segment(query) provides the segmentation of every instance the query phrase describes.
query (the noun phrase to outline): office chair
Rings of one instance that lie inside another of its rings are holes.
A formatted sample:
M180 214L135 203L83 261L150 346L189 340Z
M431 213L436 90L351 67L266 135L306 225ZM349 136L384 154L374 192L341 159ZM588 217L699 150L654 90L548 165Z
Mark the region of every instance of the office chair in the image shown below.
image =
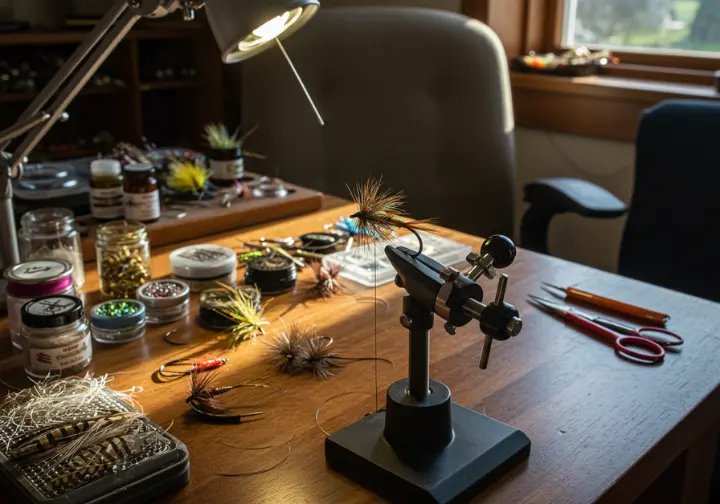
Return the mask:
M424 8L327 8L284 45L328 124L320 128L280 51L269 51L242 65L242 121L246 126L261 125L252 139L252 150L268 156L265 172L336 196L349 197L346 185L365 180L370 173L383 176L387 187L405 190L408 210L415 218L436 217L442 225L485 236L500 232L512 236L515 169L514 148L514 124L507 61L499 38L484 23L453 13ZM263 171L255 162L249 168Z
M641 118L636 143L636 171L634 192L620 251L619 274L711 300L720 301L720 264L717 259L720 249L720 199L718 191L720 184L720 150L717 145L720 128L720 104L707 101L669 100L646 110ZM607 191L586 181L574 179L543 179L525 186L524 198L530 205L521 224L521 239L523 247L548 254L547 239L548 227L553 215L569 212L592 218L615 218L628 212L625 204Z

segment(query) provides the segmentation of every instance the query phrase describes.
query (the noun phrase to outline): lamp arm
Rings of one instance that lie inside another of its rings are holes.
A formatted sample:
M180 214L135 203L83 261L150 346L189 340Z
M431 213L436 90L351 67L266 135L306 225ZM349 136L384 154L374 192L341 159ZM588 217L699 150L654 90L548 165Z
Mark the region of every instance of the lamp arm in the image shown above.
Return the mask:
M22 124L39 115L47 103L84 60L90 52L105 35L123 13L127 11L127 0L119 0L88 35L72 55L31 103L19 118L16 124L4 132L9 138L0 138L0 151L6 150L11 140L23 132L10 135L10 130L22 129Z
M62 115L65 110L140 18L140 16L127 10L127 4L126 0L122 0L116 6L103 20L100 24L103 28L96 35L99 39L91 42L87 52L77 61L69 61L59 72L58 80L61 84L74 73L64 89L58 93L48 110L50 117L30 131L13 155L10 168L12 178L16 178L22 175L21 164L23 160L37 145ZM77 66L84 58L85 62L76 70ZM49 91L51 97L55 93ZM85 48L79 48L78 52Z

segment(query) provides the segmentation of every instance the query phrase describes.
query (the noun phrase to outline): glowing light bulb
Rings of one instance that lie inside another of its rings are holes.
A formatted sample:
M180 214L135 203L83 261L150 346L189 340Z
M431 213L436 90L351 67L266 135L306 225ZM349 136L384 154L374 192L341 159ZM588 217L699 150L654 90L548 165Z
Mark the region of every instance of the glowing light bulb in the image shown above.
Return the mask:
M256 29L252 33L257 37L265 41L270 40L275 38L285 31L288 26L288 21L291 16L291 12L288 11L283 14L272 19Z

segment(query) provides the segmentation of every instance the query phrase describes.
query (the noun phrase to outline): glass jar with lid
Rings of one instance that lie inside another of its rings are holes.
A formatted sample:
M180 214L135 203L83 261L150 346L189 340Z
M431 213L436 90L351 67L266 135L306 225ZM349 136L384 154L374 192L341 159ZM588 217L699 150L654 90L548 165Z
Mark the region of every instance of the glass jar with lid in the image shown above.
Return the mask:
M81 238L76 228L74 215L70 210L63 208L42 208L25 213L21 219L21 227L18 233L18 242L22 261L28 261L46 259L57 259L67 261L74 265L73 278L76 288L80 289L85 282L84 267Z
M96 251L100 291L103 295L118 299L134 297L138 288L149 281L151 276L150 263L151 258L149 240L146 228L141 223L132 223L125 221L115 221L99 226L97 230Z
M83 309L82 301L75 296L61 295L53 295L38 298L28 302L22 307L22 334L26 373L36 378L44 378L49 375L62 376L78 373L87 367L92 362L92 345L90 328Z
M112 159L99 159L92 161L91 166L90 194L91 200L91 215L96 221L105 222L124 218L123 183L123 178L121 165L119 161Z
M133 221L148 223L156 221L160 218L161 211L160 206L160 195L154 167L149 165L137 164L130 164L125 167L124 186L125 219Z
M62 260L46 259L44 260L28 261L12 266L5 271L5 277L8 283L7 288L7 305L11 339L13 345L18 349L22 349L22 321L21 310L24 304L36 298L51 295L75 295L75 290L72 275L74 269L72 263Z

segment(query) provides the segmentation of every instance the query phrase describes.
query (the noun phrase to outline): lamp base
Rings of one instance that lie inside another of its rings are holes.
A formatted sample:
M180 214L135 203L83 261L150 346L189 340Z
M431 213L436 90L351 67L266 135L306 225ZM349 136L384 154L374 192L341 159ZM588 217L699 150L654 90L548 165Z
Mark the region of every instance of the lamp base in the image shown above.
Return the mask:
M451 410L454 440L443 449L419 457L417 453L403 458L384 439L385 411L372 414L326 438L325 449L327 464L333 469L383 497L399 502L428 503L450 503L469 496L501 476L505 472L529 456L530 440L519 430L462 406L453 403Z

